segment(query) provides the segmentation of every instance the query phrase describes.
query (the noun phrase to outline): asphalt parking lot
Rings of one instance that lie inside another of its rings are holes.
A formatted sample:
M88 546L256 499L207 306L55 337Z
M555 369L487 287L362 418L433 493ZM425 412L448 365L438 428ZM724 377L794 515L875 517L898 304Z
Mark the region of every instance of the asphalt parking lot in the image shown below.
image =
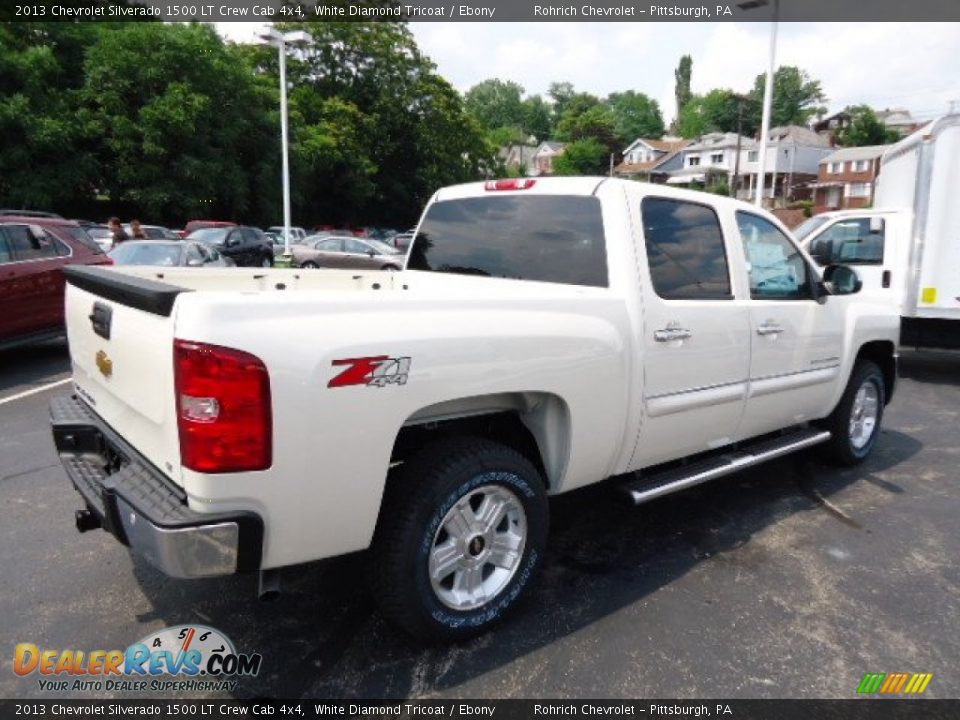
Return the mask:
M523 608L496 631L456 647L425 647L398 633L381 618L363 585L359 556L289 570L282 599L265 605L256 601L256 577L193 581L169 581L101 531L78 535L72 524L78 501L54 454L47 424L47 402L69 385L22 394L69 376L65 344L56 343L0 354L0 631L0 698L56 697L39 689L36 674L23 680L12 673L13 645L29 641L43 648L119 649L164 626L196 622L219 628L244 652L260 652L264 658L260 676L239 683L236 697L436 698L851 697L865 672L933 672L927 697L960 697L960 431L960 354L904 351L900 383L874 456L860 468L840 471L822 464L813 453L782 460L637 508L626 507L609 487L591 488L554 500L549 554L538 585ZM97 697L143 697L136 693L97 693Z

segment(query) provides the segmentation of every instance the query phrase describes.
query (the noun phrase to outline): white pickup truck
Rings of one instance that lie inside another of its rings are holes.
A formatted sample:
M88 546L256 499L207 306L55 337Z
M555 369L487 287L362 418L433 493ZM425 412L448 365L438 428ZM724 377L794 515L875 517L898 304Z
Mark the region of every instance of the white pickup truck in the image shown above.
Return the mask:
M66 311L75 393L51 403L53 434L63 465L85 504L75 520L80 531L101 526L174 578L258 571L263 592L277 589L278 568L366 549L373 590L386 615L420 638L455 639L481 631L503 616L524 594L543 558L548 526L548 497L610 478L636 504L822 442L841 463L856 464L871 451L895 383L898 318L888 305L859 301L856 273L838 264L821 272L773 217L741 202L700 193L601 177L491 181L441 189L425 209L404 272L301 271L273 269L69 269Z

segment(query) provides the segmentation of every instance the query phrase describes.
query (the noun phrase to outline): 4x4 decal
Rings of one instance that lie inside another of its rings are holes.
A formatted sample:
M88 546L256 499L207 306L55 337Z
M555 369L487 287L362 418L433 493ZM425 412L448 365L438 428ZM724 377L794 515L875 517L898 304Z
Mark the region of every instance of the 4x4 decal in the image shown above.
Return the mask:
M407 382L411 360L410 356L393 358L386 356L375 356L371 357L334 360L332 364L336 366L348 366L342 372L331 379L328 384L329 388L359 385L378 387L384 387L391 384L403 385Z

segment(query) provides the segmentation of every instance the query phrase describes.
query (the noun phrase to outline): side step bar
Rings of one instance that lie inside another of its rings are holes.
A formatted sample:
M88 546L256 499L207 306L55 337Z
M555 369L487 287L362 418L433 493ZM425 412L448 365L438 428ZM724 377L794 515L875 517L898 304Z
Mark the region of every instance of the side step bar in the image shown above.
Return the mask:
M797 429L781 436L744 445L735 450L679 467L674 467L624 483L623 488L634 505L639 505L659 497L697 485L826 441L830 438L830 432L814 429Z

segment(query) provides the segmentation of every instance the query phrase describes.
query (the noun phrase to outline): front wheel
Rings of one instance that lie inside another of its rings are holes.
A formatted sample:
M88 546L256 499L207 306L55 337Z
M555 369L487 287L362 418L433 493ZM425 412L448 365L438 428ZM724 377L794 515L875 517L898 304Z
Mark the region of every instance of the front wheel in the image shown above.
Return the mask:
M319 267L317 263L310 261L308 261L301 264L301 268L310 269L316 269Z
M388 264L381 267L382 272L383 271L392 272L396 272L400 270L397 266L389 264Z
M856 364L844 393L834 411L824 422L824 427L832 433L826 448L831 458L841 465L852 466L860 463L869 455L879 435L885 402L885 387L883 373L875 363L867 361Z
M483 632L504 617L520 600L542 562L548 525L547 498L538 472L525 457L508 447L487 440L463 438L433 446L400 467L396 476L390 479L374 539L371 556L371 587L386 616L417 638L433 641L455 641Z
M268 256L264 256L261 261L260 265L264 268L269 268L273 266L273 258Z

